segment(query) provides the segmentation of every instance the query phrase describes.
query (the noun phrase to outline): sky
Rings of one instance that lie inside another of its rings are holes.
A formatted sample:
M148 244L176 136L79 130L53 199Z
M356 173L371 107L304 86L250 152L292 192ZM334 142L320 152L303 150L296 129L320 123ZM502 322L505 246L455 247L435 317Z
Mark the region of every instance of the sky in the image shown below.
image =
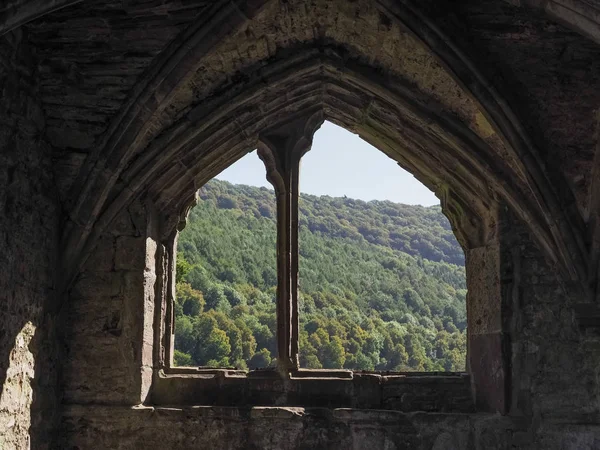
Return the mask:
M399 167L397 163L356 135L329 122L325 122L321 128L314 135L312 148L302 159L300 171L300 192L316 195L329 195L333 197L348 197L367 201L374 200L388 200L398 203L428 205L440 204L436 196L408 172ZM250 153L219 174L216 178L238 184L272 187L266 180L264 166L255 152Z

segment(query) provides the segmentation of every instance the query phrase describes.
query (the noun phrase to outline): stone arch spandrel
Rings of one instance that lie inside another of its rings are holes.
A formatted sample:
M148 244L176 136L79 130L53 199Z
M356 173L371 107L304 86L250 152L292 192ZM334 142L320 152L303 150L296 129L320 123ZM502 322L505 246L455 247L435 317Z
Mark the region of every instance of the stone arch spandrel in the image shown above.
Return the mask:
M99 143L95 151L87 157L72 188L68 206L70 220L67 224L63 238L70 258L79 253L86 245L84 236L89 233L90 227L107 200L110 190L117 182L119 173L127 163L127 149L134 148L142 142L146 133L156 124L150 120L155 112L166 107L172 92L190 70L190 63L199 59L201 55L209 51L218 40L249 19L262 6L262 2L251 2L246 9L245 2L237 2L220 1L202 15L202 19L187 29L164 49L148 69L114 119ZM121 154L115 154L115 148L121 149Z
M493 80L497 89L520 117L523 125L538 149L546 175L562 207L581 237L581 249L590 244L585 230L590 208L590 190L594 182L593 161L597 146L597 128L596 111L600 102L600 48L597 43L568 29L546 15L533 10L528 6L520 8L503 1L483 0L479 2L469 2L433 11L437 24L448 35L453 36L463 49L467 49L471 59L478 62L479 68L489 80ZM469 33L463 36L464 23L469 25ZM538 5L542 8L554 2L546 2Z
M426 94L442 108L458 117L491 146L514 168L517 175L524 178L518 158L509 150L487 114L478 103L477 97L453 74L453 69L430 46L440 44L434 41L424 42L420 35L430 31L425 23L413 32L407 22L414 19L406 14L402 16L385 1L336 2L329 0L322 0L312 3L308 9L302 1L280 2L270 1L257 16L237 33L219 45L214 52L198 63L198 68L192 76L191 82L181 88L172 100L173 106L159 116L163 124L172 123L186 113L188 108L201 103L214 96L215 86L231 85L232 78L246 79L256 65L291 55L308 48L323 49L337 47L342 59L349 60L374 69L383 75L401 78L415 90Z
M583 0L555 0L542 3L532 0L503 0L513 5L525 8L535 9L561 22L580 33L600 43L600 11L593 3ZM7 4L5 8L1 10L0 35L4 34L37 18L42 17L56 10L76 4L83 0L18 0Z
M39 17L41 17L54 11L77 3L83 0L18 0L14 2L7 2L6 6L0 7L0 36L31 21Z

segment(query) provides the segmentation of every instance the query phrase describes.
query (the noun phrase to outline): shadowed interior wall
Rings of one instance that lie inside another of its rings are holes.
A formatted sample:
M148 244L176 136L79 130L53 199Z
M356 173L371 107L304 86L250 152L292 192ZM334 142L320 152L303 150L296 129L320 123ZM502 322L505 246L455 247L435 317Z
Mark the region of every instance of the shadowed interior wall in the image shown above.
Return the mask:
M59 207L54 183L50 148L45 142L43 136L45 124L44 114L37 98L36 63L20 30L0 37L0 142L0 388L0 449L47 448L51 440L50 434L59 414L59 394L57 384L57 343L55 333L57 305L57 280L59 221Z

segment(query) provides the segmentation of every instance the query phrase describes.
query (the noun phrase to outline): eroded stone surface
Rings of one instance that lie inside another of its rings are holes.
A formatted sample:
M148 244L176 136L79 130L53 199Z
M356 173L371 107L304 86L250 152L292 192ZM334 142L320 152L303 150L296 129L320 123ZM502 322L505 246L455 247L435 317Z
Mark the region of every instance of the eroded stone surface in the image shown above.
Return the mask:
M146 409L128 410L124 408L85 410L85 408L69 408L65 417L69 429L64 438L74 436L73 440L68 442L85 449L97 444L103 448L126 449L140 449L153 440L161 439L162 445L171 448L281 449L286 450L331 448L329 449L446 450L460 448L502 450L509 448L513 440L512 433L519 426L498 416L475 416L444 414L406 413L350 410L290 408L199 408L184 409ZM83 419L86 415L94 418L87 424ZM494 441L486 435L497 431Z
M47 448L50 440L49 433L58 416L58 388L56 384L56 359L57 355L54 312L56 308L56 271L58 259L58 231L59 209L53 181L49 147L41 137L44 127L44 115L38 100L34 57L19 31L0 37L0 118L0 248L0 420L0 449Z

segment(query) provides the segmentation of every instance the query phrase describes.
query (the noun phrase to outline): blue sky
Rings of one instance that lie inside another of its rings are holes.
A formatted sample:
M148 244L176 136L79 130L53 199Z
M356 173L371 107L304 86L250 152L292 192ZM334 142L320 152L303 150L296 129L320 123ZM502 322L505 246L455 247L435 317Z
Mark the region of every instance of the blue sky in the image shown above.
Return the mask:
M315 135L312 148L303 158L300 173L300 192L316 195L328 195L338 197L346 196L367 201L372 200L389 200L399 203L429 205L439 204L437 197L409 173L398 166L396 162L355 135L329 122L325 122ZM266 180L264 166L254 151L241 159L220 174L216 178L238 184L272 187Z

